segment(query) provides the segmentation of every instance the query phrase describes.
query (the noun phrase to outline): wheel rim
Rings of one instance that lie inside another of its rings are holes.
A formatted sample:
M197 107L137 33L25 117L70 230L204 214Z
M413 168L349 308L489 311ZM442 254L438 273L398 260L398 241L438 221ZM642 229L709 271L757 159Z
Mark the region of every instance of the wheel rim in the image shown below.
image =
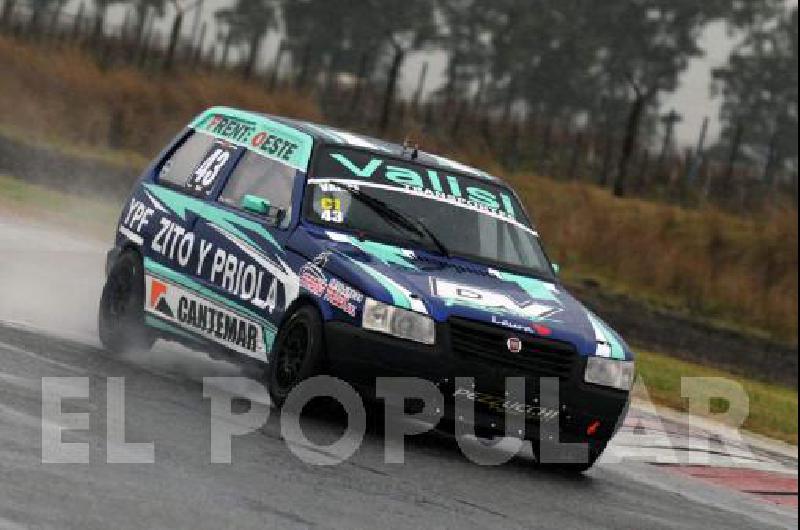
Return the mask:
M276 377L278 385L284 390L288 389L298 382L303 363L307 355L309 343L309 336L307 326L301 322L295 322L286 331L285 337L281 344L278 357L276 360L277 364L276 369Z

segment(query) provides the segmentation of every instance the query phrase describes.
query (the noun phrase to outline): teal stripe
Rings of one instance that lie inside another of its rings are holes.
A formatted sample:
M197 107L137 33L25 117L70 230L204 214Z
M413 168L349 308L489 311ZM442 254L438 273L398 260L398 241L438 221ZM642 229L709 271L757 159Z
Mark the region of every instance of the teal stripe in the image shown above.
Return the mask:
M265 329L274 334L277 329L275 325L256 313L224 297L205 287L199 283L156 262L149 258L145 258L144 262L145 270L149 273L153 274L165 280L172 281L184 287L202 295L216 302L223 304L261 324Z
M206 110L191 123L190 127L213 135L246 148L261 156L279 161L303 172L307 172L313 146L313 140L312 136L304 132L257 114L226 107L217 107ZM289 156L289 160L284 160L255 147L252 142L255 136L261 133L273 134L284 139L288 139L297 145L297 149ZM214 119L217 115L248 123L253 126L253 130L244 138L236 139L214 133L212 125Z
M144 184L145 188L166 204L175 214L185 221L187 211L191 211L205 220L215 224L224 231L237 236L257 248L261 247L240 229L245 228L261 236L279 250L283 252L282 246L274 239L273 235L260 224L245 218L233 212L211 205L211 204L158 185Z
M404 292L400 290L395 282L386 276L367 265L351 258L351 262L356 264L377 281L388 291L392 299L393 305L407 309L411 309L411 305L410 301Z
M195 335L162 320L153 315L147 314L145 317L145 323L151 327L176 334L192 340L196 342L202 342L199 336Z
M546 282L540 280L519 275L507 272L500 271L500 278L504 281L515 283L525 291L530 296L534 299L543 300L547 300L559 302L557 298Z

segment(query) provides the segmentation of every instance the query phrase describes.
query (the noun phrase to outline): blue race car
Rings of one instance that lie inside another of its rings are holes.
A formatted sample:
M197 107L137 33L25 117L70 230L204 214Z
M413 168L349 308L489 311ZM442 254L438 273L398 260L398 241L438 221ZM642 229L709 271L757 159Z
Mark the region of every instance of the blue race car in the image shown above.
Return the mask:
M603 450L626 412L633 378L633 354L617 334L564 290L516 193L502 181L483 172L436 155L315 124L228 108L211 108L180 133L143 174L121 214L115 244L107 256L107 279L99 309L99 335L109 351L149 348L157 338L179 341L217 356L241 359L264 366L269 393L279 407L296 384L321 372L341 378L361 389L374 388L376 377L421 377L436 384L447 396L468 395L475 405L474 427L483 434L502 433L504 413L524 415L526 438L537 439L542 422L556 422L561 442L586 442L590 448L589 468ZM561 405L551 410L540 405L537 394L540 378L555 378ZM505 395L506 377L524 377L525 396L511 405ZM473 377L475 388L457 388L456 378ZM450 406L443 421L456 421Z

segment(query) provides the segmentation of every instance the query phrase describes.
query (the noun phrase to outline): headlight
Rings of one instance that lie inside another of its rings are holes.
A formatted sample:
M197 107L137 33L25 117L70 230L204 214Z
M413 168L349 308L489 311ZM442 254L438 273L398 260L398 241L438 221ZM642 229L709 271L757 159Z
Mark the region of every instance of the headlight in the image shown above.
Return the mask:
M415 341L430 345L435 344L435 323L431 317L379 302L370 298L366 298L363 313L362 324L363 328L388 334L401 338Z
M632 387L634 376L634 363L631 361L622 361L599 357L588 357L584 380L588 383L610 387L625 391L629 391Z

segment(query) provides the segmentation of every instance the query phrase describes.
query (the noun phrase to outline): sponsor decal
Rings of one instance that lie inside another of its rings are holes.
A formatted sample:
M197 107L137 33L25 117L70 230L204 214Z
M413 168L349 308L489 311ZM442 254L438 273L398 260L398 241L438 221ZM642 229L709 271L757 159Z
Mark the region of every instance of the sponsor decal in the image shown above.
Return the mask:
M256 253L252 248L221 230L221 234L239 246L248 257L253 254L252 261L238 256L214 245L208 241L196 238L195 234L163 215L159 220L160 228L152 239L151 248L154 253L186 269L190 263L196 263L195 275L207 278L209 282L219 287L233 296L251 304L260 310L274 312L278 304L278 292L281 287L285 290L284 304L290 302L297 294L288 292L289 274L285 272L286 267L277 265ZM282 277L287 281L279 282L278 276ZM289 301L285 300L291 294Z
M318 175L325 178L366 183L373 185L382 185L391 189L412 191L428 198L435 198L487 212L512 220L518 218L514 200L508 191L483 179L479 181L459 174L450 174L405 161L385 158L369 153L343 149L329 152L321 159Z
M337 223L339 224L344 222L344 215L342 209L342 199L337 197L323 196L320 200L320 218L326 222Z
M235 351L266 361L266 348L263 329L260 325L248 318L230 309L219 305L182 287L152 276L146 275L146 311L168 322L196 333Z
M460 396L476 403L484 406L491 411L502 414L507 412L517 415L523 415L528 419L535 419L541 421L551 421L557 419L559 415L558 410L541 407L537 405L530 405L520 401L464 388L459 387L454 392L453 396L457 398Z
M301 267L299 275L300 281L300 285L316 297L322 297L327 289L327 278L321 269L313 263L307 263Z
M193 122L192 127L246 148L261 155L284 163L302 171L307 171L313 140L309 135L285 125L264 117L228 108L214 108L205 112Z
M434 277L430 277L431 294L451 302L488 309L492 309L534 319L546 319L561 311L561 307L545 304L531 300L520 302L503 293L474 286L467 286Z
M364 295L360 292L336 278L327 278L324 272L317 263L327 263L328 253L323 253L316 257L313 262L309 262L302 266L299 274L301 286L315 296L322 299L334 307L354 318L364 299Z
M252 121L230 116L216 115L212 119L207 130L213 134L236 142L248 144L255 150L274 158L288 162L298 148L298 144L269 131L261 129Z
M517 336L508 338L506 343L508 351L512 353L517 353L521 352L522 348L522 341Z
M218 140L192 174L187 181L186 186L193 191L207 196L211 193L218 178L228 164L234 160L233 156L236 150L236 146L227 142Z
M150 223L150 218L155 212L155 210L133 197L129 204L126 212L118 228L119 233L131 241L140 246L143 244L142 230Z
M327 289L323 299L333 306L343 311L352 317L355 317L357 309L364 302L364 295L348 285L335 278L331 278L327 285Z
M492 315L491 320L493 324L529 334L534 334L542 336L548 336L552 334L552 330L546 326L537 323L523 324L517 323L504 318Z

